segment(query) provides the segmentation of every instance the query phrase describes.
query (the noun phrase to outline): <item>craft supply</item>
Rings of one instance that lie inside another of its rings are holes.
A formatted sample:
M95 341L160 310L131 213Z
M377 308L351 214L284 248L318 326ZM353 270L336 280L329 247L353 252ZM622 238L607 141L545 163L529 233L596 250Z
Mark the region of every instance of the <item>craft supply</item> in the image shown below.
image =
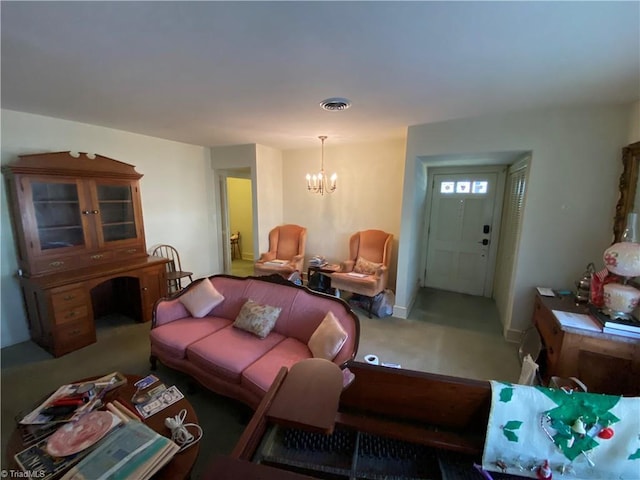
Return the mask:
M136 421L141 421L141 418L129 408L117 400L115 400L111 403L123 413L132 419Z
M110 402L106 404L106 408L112 413L118 417L124 423L128 423L131 419L123 413L118 410L111 402Z

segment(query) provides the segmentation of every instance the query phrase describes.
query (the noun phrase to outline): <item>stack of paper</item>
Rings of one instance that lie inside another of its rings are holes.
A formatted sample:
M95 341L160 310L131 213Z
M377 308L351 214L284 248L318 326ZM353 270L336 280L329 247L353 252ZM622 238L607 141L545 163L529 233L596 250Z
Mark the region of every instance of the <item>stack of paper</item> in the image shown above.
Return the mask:
M602 331L602 327L594 318L589 315L570 312L554 310L551 310L559 322L564 327L569 327L600 332Z
M101 480L109 478L118 478L136 480L146 480L151 478L158 470L172 459L179 449L179 446L169 439L159 434L141 422L127 422L108 435L99 446L83 459L63 476L61 480Z

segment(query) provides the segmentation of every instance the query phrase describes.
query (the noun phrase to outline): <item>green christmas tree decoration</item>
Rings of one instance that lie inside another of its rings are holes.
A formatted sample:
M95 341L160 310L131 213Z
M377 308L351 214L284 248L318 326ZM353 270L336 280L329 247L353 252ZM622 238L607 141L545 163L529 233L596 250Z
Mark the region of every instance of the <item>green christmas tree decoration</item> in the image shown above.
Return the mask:
M609 411L619 402L620 397L605 395L588 394L577 392L569 394L560 389L552 389L541 387L536 387L558 406L543 413L550 419L550 426L557 432L553 436L553 441L568 459L572 461L580 455L599 446L598 442L593 438L587 435L582 435L571 428L579 418L585 425L590 426L597 423L601 425L608 425L621 421Z

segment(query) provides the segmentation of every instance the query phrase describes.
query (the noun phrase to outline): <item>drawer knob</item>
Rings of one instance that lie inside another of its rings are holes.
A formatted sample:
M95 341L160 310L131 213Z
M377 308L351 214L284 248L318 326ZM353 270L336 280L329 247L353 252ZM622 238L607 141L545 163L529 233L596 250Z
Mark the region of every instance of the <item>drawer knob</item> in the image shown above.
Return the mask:
M54 261L49 264L49 266L54 267L60 267L64 265L64 261Z
M66 301L67 301L71 300L75 298L75 295L66 295L66 296L62 298Z
M75 329L70 332L71 335L77 335L82 332L78 329Z
M142 290L144 291L148 291L148 287L143 287Z
M92 254L91 259L96 260L102 259L104 255L100 254L95 254L97 255L93 255Z
M72 311L68 314L67 314L65 318L70 318L75 316L76 314L76 312L74 311Z
M550 347L548 348L549 354L553 355L554 353L553 347Z
M137 251L137 249L133 248L131 249L129 249L125 252L131 254L138 252Z

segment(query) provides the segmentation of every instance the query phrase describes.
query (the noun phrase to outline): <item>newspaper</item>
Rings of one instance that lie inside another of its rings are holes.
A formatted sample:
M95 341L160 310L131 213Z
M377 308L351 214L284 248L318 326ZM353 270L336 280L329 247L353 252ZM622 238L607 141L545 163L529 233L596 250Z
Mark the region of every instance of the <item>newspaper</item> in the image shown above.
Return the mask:
M172 459L179 449L178 445L169 439L159 434L141 422L128 422L109 434L100 445L73 467L63 476L61 480L102 480L110 478L123 478L139 480L146 480Z

